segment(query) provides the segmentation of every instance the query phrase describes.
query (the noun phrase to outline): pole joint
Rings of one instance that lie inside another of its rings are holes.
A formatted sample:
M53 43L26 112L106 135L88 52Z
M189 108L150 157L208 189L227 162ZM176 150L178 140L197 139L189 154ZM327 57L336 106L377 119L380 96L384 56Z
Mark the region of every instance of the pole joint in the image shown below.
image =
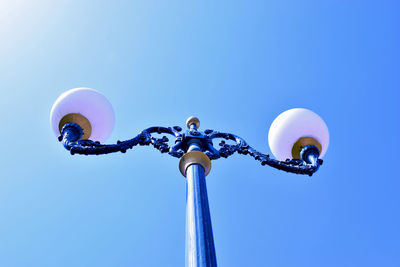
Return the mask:
M189 166L194 164L198 164L204 168L205 173L206 177L209 173L211 169L211 161L207 155L200 151L197 151L193 150L183 155L181 159L180 158L179 167L180 171L185 178L186 176L186 171Z

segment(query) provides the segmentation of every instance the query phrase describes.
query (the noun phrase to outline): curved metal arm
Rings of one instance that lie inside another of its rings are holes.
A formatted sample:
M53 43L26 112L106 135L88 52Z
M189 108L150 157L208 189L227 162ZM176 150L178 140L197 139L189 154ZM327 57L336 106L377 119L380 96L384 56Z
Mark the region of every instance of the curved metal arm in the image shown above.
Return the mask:
M72 154L97 155L118 152L125 153L127 149L131 149L137 145L151 145L162 153L167 153L172 156L179 158L183 156L187 149L190 140L196 139L202 143L205 154L212 160L219 159L220 157L227 158L236 152L240 154L249 155L262 164L260 165L268 165L277 169L293 173L311 175L316 172L323 161L318 159L319 153L318 149L313 146L304 147L301 153L303 160L297 159L282 161L270 158L269 154L264 154L251 147L244 139L236 135L229 133L225 133L212 130L205 130L203 134L194 127L185 133L181 133L182 128L177 126L171 127L151 127L144 130L134 138L124 141L117 141L117 144L101 144L97 142L89 140L79 140L82 136L82 130L80 126L74 123L67 123L63 128L59 139L67 150ZM153 133L162 134L168 134L175 137L175 145L171 147L168 144L169 139L165 136L158 138L152 136ZM233 145L226 144L224 140L220 142L220 149L216 149L213 145L212 140L217 138L234 141Z
M236 152L244 155L248 155L261 162L261 165L268 165L277 169L293 173L311 175L317 171L319 167L323 163L322 159L318 159L319 151L314 149L314 146L304 147L302 153L306 155L302 158L310 157L316 160L311 160L307 161L298 159L294 159L282 161L270 158L269 154L264 154L258 151L249 145L247 143L244 139L236 135L228 133L224 133L211 130L206 130L205 133L210 140L217 138L221 138L237 142L233 145L226 144L224 140L219 143L220 147L219 151L212 146L212 142L208 142L207 152L206 153L210 159L217 159L221 157L227 158ZM305 154L307 150L309 153Z
M180 158L184 153L181 147L182 135L183 134L179 133L182 129L178 126L172 127L151 127L144 130L135 137L131 139L123 141L118 140L116 144L100 144L99 142L90 140L79 140L82 135L78 133L83 131L80 126L74 123L67 123L62 129L59 139L67 150L69 150L71 154L96 155L107 154L117 152L125 153L128 149L132 149L134 146L139 145L144 146L151 145L157 149L162 153L168 153L172 156ZM168 143L169 139L165 136L158 138L151 136L152 133L162 134L163 133L173 135L176 139L175 146L169 147Z

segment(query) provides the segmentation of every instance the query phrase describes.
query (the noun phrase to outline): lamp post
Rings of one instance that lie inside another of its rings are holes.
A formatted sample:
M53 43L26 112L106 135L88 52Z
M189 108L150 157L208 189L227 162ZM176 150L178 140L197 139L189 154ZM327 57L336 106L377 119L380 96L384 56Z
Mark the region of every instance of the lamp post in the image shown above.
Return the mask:
M292 109L282 113L274 121L271 126L268 137L271 151L277 159L272 159L269 155L260 153L249 145L244 139L236 135L207 129L203 132L199 130L200 122L198 118L194 117L187 118L186 125L189 130L183 131L180 126L166 127L151 127L144 130L133 138L125 141L119 141L115 144L102 144L112 131L114 120L114 114L111 105L103 95L93 89L85 88L76 88L63 93L53 105L50 116L50 122L55 133L64 146L71 154L96 155L118 152L125 152L137 145L145 146L151 145L162 153L166 153L174 157L180 158L179 167L181 174L187 178L186 231L186 267L210 267L217 266L205 178L211 170L211 160L228 157L236 152L240 154L249 155L262 164L293 173L311 175L317 171L322 162L322 157L326 152L329 142L328 128L322 119L312 111L305 109ZM169 139L165 136L158 138L154 134L168 134L174 138L174 145L168 145ZM216 149L213 145L214 139L223 139L234 142L228 145L224 140L219 143L220 147Z

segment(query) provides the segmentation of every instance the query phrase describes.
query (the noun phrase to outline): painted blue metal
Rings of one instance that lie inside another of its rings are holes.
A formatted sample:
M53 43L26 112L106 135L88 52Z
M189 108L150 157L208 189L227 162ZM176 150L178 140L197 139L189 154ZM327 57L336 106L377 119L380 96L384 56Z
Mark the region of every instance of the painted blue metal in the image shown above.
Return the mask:
M320 153L319 149L316 146L312 145L306 145L308 146L303 147L301 151L300 152L300 156L306 163L315 165L318 161L318 160Z
M81 127L78 124L74 123L67 123L63 128L61 132L63 134L59 137L59 141L62 141L63 144L66 149L68 149L70 143L74 143L78 141L83 135L83 131Z
M162 153L167 153L174 157L181 158L187 151L187 144L192 140L197 140L202 146L205 153L212 161L222 157L226 158L232 155L236 152L245 155L249 155L259 162L263 165L268 165L277 169L293 173L311 175L316 172L323 161L317 157L315 160L302 160L294 159L283 161L273 159L267 154L260 153L249 145L243 138L233 134L220 132L212 130L206 130L202 132L193 127L184 133L181 128L177 126L171 127L151 127L144 130L135 137L125 141L117 141L117 144L101 144L97 142L89 140L77 140L75 135L71 134L72 124L79 127L79 125L72 123L67 123L62 130L62 134L59 139L67 150L72 154L82 154L86 155L93 154L97 155L118 152L123 153L137 145L151 145ZM161 138L156 138L151 134L169 134L175 138L175 145L169 146L169 140L165 135ZM213 139L223 139L235 142L232 144L228 144L223 140L219 144L220 148L216 149L213 145Z
M205 175L203 167L197 164L193 164L188 167L186 172L187 178L187 192L186 225L186 267L212 267L217 266L210 214L206 186Z
M192 164L186 169L187 187L186 227L186 267L215 267L217 266L215 249L212 228L207 192L204 168L200 165L196 164ZM201 151L202 150L196 142L189 145L189 151L197 150Z
M249 155L264 165L268 165L277 169L293 173L311 175L316 172L323 161L319 158L319 150L314 146L306 146L300 151L301 159L296 159L281 161L273 159L268 155L259 152L247 144L245 140L234 134L218 132L213 130L206 130L202 132L197 129L194 123L190 125L189 131L182 133L182 128L177 126L171 127L151 127L144 130L135 137L125 141L119 141L115 144L101 144L95 141L87 140L80 140L83 132L80 126L74 123L68 123L63 127L59 140L71 154L97 155L118 152L125 153L127 149L131 149L137 145L151 145L163 153L167 153L174 157L180 158L187 152L195 150L202 151L212 160L229 157L236 152L240 154ZM192 164L186 169L187 185L187 205L186 228L186 267L217 267L210 213L207 194L204 168L197 164ZM169 139L165 136L157 138L151 134L169 134L175 138L175 145L169 146ZM223 140L219 143L220 148L216 149L213 145L213 139L224 139L235 143L229 145Z

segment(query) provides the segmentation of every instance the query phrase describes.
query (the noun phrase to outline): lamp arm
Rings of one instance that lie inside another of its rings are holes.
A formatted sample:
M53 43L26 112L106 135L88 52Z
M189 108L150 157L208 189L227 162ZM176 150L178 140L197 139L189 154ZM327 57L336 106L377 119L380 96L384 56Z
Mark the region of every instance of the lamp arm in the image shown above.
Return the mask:
M137 145L144 146L151 145L162 153L167 153L174 157L180 158L184 155L187 144L187 140L184 134L180 133L182 129L178 126L170 127L151 127L144 130L132 139L123 141L119 141L115 144L100 144L99 142L90 140L80 140L83 134L82 129L77 123L67 123L62 129L59 139L67 150L72 154L95 155L107 154L117 152L123 153ZM268 165L277 169L293 173L311 175L316 172L323 161L318 158L319 152L315 146L307 146L302 150L303 160L299 159L294 159L283 161L273 159L267 154L263 154L252 147L242 138L234 134L215 131L213 130L205 130L204 134L199 133L203 141L205 154L212 160L219 159L220 157L227 158L236 152L240 154L249 155L259 162L263 165ZM160 134L168 134L175 137L175 145L171 147L168 145L169 139L165 136L158 138L151 136L155 133ZM216 149L213 145L212 140L217 138L233 141L236 144L226 144L224 140L220 141L220 148Z
M181 147L182 134L179 132L183 129L177 126L171 127L151 127L144 130L136 136L131 139L123 141L119 141L115 144L100 144L100 142L89 140L79 140L82 135L82 129L78 124L72 123L67 123L62 129L59 139L67 150L69 150L71 154L94 155L99 155L120 152L125 153L128 149L132 149L136 145L144 146L151 145L162 153L168 153L175 157L181 157L184 153ZM170 134L176 138L176 143L172 148L168 144L169 139L165 136L158 138L152 136L153 133L162 134Z
M318 159L318 152L317 152L315 161L309 163L304 160L298 159L288 159L285 161L281 161L274 159L270 158L269 154L264 154L258 151L249 145L247 143L244 139L234 134L228 133L219 132L211 130L206 130L205 132L210 141L208 144L206 155L213 160L222 157L226 158L232 155L236 152L245 155L249 155L255 159L255 160L260 161L261 165L268 165L277 169L282 170L293 173L300 174L305 174L310 176L318 170L319 166L323 163L322 159ZM232 145L226 144L224 140L220 141L220 149L215 149L212 144L212 140L216 138L222 138L226 140L230 140L236 143ZM311 149L310 147L306 147L306 149Z

